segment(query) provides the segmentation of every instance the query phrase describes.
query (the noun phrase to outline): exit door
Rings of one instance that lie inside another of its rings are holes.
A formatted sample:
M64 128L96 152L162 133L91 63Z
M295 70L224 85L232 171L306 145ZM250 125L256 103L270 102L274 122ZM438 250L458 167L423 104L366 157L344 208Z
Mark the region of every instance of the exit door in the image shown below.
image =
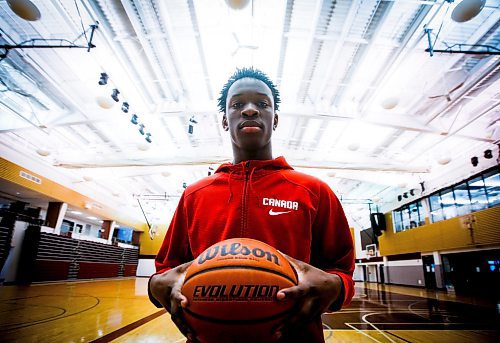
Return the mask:
M424 276L426 288L431 289L435 289L436 287L435 268L434 259L433 255L424 255L426 256L422 256L422 259L424 271Z

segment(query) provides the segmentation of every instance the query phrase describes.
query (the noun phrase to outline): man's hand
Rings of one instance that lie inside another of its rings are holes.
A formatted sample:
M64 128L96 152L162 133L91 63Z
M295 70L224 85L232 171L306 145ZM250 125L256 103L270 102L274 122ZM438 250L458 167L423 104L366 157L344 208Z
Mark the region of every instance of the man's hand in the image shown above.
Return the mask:
M306 263L288 256L284 254L298 273L298 285L280 290L277 294L278 301L294 301L297 303L296 311L284 324L277 328L275 337L279 339L285 335L290 334L291 330L300 332L301 326L307 324L318 317L323 313L328 311L329 307L337 300L341 293L342 283L340 276L325 272Z
M182 333L189 339L194 342L196 342L196 336L194 332L185 322L183 317L182 308L189 306L188 299L180 292L186 275L187 268L192 264L192 261L178 266L161 274L157 274L152 277L150 283L150 289L151 293L167 310L171 315L172 320Z

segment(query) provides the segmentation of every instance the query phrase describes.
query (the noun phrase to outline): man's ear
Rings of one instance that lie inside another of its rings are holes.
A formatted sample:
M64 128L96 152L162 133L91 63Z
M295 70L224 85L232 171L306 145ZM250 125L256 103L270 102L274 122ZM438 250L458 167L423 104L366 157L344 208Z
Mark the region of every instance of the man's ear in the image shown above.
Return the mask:
M274 131L277 127L279 119L278 121L278 115L276 112L274 115L273 125L273 129Z
M228 131L229 130L229 126L227 120L227 116L224 114L222 118L222 126L225 131Z

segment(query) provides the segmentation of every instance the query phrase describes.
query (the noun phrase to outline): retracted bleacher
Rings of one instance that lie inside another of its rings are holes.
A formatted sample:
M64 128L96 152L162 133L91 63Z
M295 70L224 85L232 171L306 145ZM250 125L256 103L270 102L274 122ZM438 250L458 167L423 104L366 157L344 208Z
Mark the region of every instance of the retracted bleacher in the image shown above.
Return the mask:
M104 278L108 278L128 276L135 276L138 260L138 250L126 248L95 242L80 240L43 232L34 227L27 230L25 236L20 266L18 273L19 281L25 283L47 281Z

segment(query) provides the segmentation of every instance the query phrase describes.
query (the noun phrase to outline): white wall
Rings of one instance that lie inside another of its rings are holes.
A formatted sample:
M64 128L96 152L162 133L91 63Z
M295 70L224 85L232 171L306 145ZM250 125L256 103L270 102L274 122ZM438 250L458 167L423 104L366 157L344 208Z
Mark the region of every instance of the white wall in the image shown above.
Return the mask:
M149 277L156 272L155 266L154 263L154 259L139 259L138 261L138 265L137 269L136 276Z
M16 221L15 224L11 244L11 248L9 254L3 267L0 274L0 280L3 280L3 282L13 282L16 280L18 265L21 254L24 237L25 232L29 224L25 222L20 221Z

